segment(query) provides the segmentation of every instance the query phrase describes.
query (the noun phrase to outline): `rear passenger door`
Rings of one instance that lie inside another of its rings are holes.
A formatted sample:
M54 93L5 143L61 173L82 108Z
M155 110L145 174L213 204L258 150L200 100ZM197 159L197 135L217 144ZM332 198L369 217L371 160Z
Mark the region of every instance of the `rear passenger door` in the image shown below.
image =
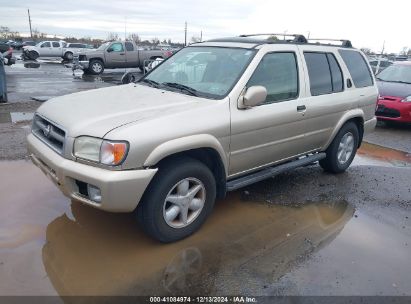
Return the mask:
M62 56L62 47L60 43L60 42L53 41L52 44L51 54L49 55L53 56L57 56L56 57Z
M301 111L304 121L305 134L304 145L308 150L313 151L318 150L324 146L328 141L335 127L345 112L357 106L354 90L346 87L347 72L339 62L341 59L336 48L330 47L321 48L309 46L299 46L304 63L306 83L305 91L305 95L302 99L302 103L303 111Z

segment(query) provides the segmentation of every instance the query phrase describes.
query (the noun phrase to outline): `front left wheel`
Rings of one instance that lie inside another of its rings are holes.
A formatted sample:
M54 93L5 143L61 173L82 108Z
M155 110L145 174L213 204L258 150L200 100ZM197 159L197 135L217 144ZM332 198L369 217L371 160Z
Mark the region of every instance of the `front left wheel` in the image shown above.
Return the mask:
M211 212L213 208L216 196L216 184L214 176L208 167L199 161L189 158L182 158L170 161L160 166L158 172L151 182L136 210L138 220L143 229L152 237L162 242L173 242L184 238L190 235L199 229Z

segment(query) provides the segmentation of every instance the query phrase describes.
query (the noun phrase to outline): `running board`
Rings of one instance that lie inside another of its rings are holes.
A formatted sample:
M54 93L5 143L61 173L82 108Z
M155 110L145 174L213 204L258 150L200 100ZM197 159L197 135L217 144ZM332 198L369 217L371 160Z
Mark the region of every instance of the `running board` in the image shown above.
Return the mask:
M233 191L238 189L266 179L289 170L308 165L315 162L325 158L327 154L323 153L319 153L312 155L308 156L289 162L279 165L271 167L266 168L254 173L231 180L227 182L226 187L227 191Z

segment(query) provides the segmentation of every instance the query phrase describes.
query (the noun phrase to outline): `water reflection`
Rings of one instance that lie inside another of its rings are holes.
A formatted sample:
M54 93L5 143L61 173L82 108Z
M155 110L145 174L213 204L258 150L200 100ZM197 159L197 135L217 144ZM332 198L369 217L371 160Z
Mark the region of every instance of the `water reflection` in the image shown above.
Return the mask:
M136 225L133 215L125 214L112 214L101 212L75 202L71 204L73 220L65 214L57 218L48 225L46 233L46 242L42 251L43 262L47 273L56 291L61 295L124 295L211 294L218 291L222 284L230 284L230 290L244 292L241 282L261 284L278 279L285 273L303 256L323 246L333 240L352 216L354 211L352 206L346 202L311 204L298 208L275 206L249 201L240 201L238 194L234 194L227 199L218 203L211 217L198 233L187 239L173 244L161 244L147 237Z

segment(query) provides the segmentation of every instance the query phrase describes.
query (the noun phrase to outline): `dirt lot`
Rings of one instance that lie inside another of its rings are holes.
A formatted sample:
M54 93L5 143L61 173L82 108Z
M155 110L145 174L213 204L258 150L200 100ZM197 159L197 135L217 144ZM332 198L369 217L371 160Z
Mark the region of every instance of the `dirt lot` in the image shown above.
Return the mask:
M346 173L338 175L325 174L317 165L297 169L231 194L217 204L213 214L200 231L188 239L172 244L164 245L147 238L136 224L132 214L108 214L65 198L42 173L27 160L24 138L29 129L30 115L42 103L29 100L34 92L39 96L52 96L69 93L62 86L78 90L110 85L117 85L117 81L80 84L82 80L72 76L70 71L58 66L47 72L15 66L6 71L10 77L9 84L13 90L10 104L0 106L0 209L0 295L232 295L236 294L251 295L411 295L411 154L411 127L379 125L375 133L367 136L363 145L352 165ZM31 79L46 83L42 90L34 91L37 85L27 80L25 72ZM21 92L21 82L32 89ZM62 72L64 81L53 81ZM117 80L123 73L116 71Z

